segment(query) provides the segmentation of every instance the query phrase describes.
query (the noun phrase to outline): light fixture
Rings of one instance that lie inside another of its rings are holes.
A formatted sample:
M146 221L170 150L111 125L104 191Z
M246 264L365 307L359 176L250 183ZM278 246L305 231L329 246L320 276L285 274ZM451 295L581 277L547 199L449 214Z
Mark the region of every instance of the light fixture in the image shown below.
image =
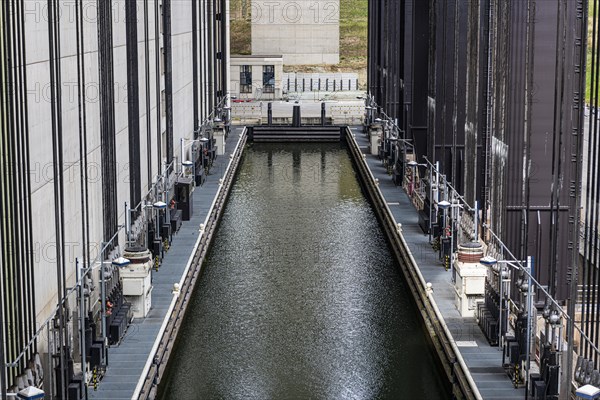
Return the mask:
M443 201L438 202L438 207L442 209L442 210L446 210L446 209L450 208L451 204L451 203L446 200L441 200Z
M118 267L124 267L130 264L131 262L130 260L124 257L120 256L119 258L113 260L112 263L114 265Z
M490 266L490 267L496 264L497 264L498 260L493 257L489 255L486 255L486 256L480 259L480 263L486 266Z
M204 137L198 139L201 143L205 143L209 141L209 139Z
M18 392L16 397L20 399L26 399L30 400L39 399L43 399L45 395L44 391L38 388L33 386L29 386Z
M193 166L194 164L193 162L189 160L186 160L182 162L182 166L188 168Z
M596 399L600 398L600 389L588 384L577 389L575 393L578 398L583 399Z
M165 209L166 209L167 205L165 202L161 201L156 201L158 202L153 203L153 208L160 210Z

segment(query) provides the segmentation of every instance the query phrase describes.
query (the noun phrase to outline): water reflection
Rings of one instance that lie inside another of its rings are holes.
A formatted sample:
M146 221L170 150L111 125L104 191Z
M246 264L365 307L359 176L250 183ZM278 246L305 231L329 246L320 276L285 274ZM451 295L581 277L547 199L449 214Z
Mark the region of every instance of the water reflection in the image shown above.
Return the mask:
M445 399L449 397L414 307L372 210L362 194L346 150L340 145L301 145L260 144L247 149L241 169L194 295L161 390L165 399L223 398L228 399L372 399L376 398Z

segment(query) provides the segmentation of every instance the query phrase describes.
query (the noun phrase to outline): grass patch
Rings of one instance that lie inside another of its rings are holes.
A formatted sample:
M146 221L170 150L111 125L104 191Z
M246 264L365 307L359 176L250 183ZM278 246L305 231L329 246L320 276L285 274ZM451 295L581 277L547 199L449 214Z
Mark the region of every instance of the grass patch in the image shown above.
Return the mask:
M251 0L230 0L230 48L231 54L238 55L251 55L251 7L250 9Z
M340 0L340 67L358 68L367 68L367 43L368 21L367 16L368 4L368 0Z

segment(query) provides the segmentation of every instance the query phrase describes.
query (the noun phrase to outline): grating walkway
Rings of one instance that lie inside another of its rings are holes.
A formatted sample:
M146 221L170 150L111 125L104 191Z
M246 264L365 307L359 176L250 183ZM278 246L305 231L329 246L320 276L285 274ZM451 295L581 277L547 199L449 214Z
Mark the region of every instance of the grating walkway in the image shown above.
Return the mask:
M367 150L368 142L367 136L362 133L362 128L351 128L358 144L362 151L367 154L366 159L369 167L375 178L379 179L379 187L388 204L396 223L401 223L403 235L414 257L425 280L433 285L435 300L455 341L464 359L483 398L493 400L523 399L525 395L525 389L515 389L511 381L502 368L502 352L499 347L491 347L477 324L475 318L462 318L454 304L454 291L450 276L450 272L445 270L436 253L429 244L429 236L425 235L419 226L417 212L402 188L395 185L382 163L377 157L369 154Z
M92 387L88 388L89 398L110 400L131 399L162 324L165 319L173 296L171 292L175 282L179 282L198 238L199 224L204 223L219 186L219 179L223 177L230 160L229 156L234 150L239 139L242 128L232 128L225 147L227 154L217 157L203 186L196 188L193 193L193 214L190 220L183 222L179 231L173 238L172 244L169 250L165 255L163 262L158 272L153 272L152 307L146 319L135 319L128 329L121 343L117 346L110 347L108 351L108 365L107 372L95 392Z

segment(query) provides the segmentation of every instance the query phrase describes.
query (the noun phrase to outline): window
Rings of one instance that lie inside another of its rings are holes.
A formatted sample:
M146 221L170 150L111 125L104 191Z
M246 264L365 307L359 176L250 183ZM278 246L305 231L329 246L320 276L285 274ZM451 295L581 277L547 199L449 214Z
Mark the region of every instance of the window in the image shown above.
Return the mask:
M273 65L266 65L264 66L263 67L263 93L274 93L275 78L274 67Z
M249 65L241 65L240 68L240 93L252 93L252 67Z

